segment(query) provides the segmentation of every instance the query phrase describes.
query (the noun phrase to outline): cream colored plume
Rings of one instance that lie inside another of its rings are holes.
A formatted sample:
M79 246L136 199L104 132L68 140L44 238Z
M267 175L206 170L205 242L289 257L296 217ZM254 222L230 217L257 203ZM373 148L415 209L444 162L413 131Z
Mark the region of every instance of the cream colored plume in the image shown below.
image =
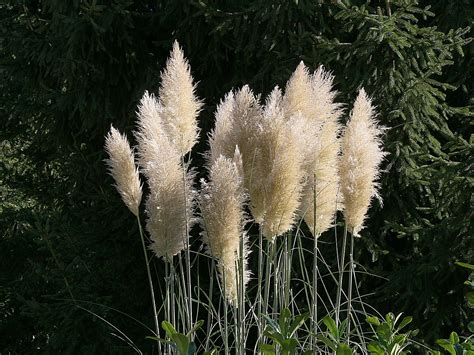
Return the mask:
M351 116L346 126L342 142L342 157L340 161L340 170L341 190L343 195L345 207L344 212L345 221L349 230L356 234L362 229L366 214L370 205L372 198L378 197L376 180L379 178L379 166L385 154L382 150L382 144L381 140L382 128L379 127L374 117L374 110L370 100L363 89L361 89L355 102Z
M142 187L140 182L138 170L135 165L134 156L127 139L125 135L121 135L120 132L113 127L112 126L110 131L106 137L105 145L105 149L109 156L106 162L109 168L109 171L115 181L115 185L124 203L134 215L138 216L140 203L142 196Z
M246 238L243 228L245 221L244 209L245 197L242 191L242 181L238 171L237 163L221 155L212 164L209 171L209 182L202 181L202 188L199 200L201 212L201 221L203 229L203 240L208 247L209 253L218 261L218 269L222 279L225 272L225 293L229 302L236 305L237 296L238 264L240 252L240 242L244 243L244 285L248 282ZM236 156L238 161L238 152Z
M285 119L285 114L282 103L282 95L279 88L275 88L267 99L263 114L257 125L256 132L257 149L253 162L252 177L247 185L250 193L251 211L256 221L261 224L264 236L271 241L276 237L290 230L295 222L297 210L300 203L304 173L302 169L303 158L299 146L298 137L301 133L298 126L293 124ZM244 172L246 168L244 163Z
M209 137L210 151L208 155L208 165L212 165L212 163L222 155L228 158L233 158L236 145L239 149L242 162L242 170L244 173L244 184L247 188L251 182L255 167L255 159L258 148L258 136L259 126L263 113L263 111L258 99L253 93L247 85L233 93L228 93L218 107L215 115L216 119L215 126Z
M340 147L340 141L339 136L341 128L339 118L341 114L340 105L334 102L335 94L332 87L334 77L321 66L311 77L313 112L318 122L316 126L310 124L303 131L302 135L307 136L301 141L305 143L304 153L305 159L304 168L307 176L301 210L302 215L313 235L317 237L333 225L336 211L340 207L338 166ZM311 143L305 142L312 139Z
M286 84L285 93L283 100L283 105L287 119L299 113L307 119L315 119L315 116L313 112L314 108L311 80L309 71L302 60Z
M158 257L162 257L169 261L184 248L189 237L186 233L194 222L193 209L193 203L195 192L193 188L193 175L182 163L182 155L177 146L171 142L163 127L162 118L162 106L154 96L145 93L138 107L138 129L135 133L138 144L138 160L142 171L147 179L150 192L146 201L146 209L148 216L146 227L152 241L150 247Z
M234 92L230 91L221 101L217 108L215 115L215 126L209 136L209 142L210 150L208 154L208 163L211 164L215 161L222 155L229 157L231 153L230 151L232 147L231 145L233 141L238 142L235 138L233 130L234 128L233 112L235 104Z
M165 70L161 73L161 84L159 92L159 100L163 109L162 116L163 127L170 140L177 148L181 155L184 155L190 151L197 141L199 136L199 130L197 121L197 117L201 109L202 105L201 101L195 96L195 86L190 71L190 67L177 41L175 41L170 56L167 61Z

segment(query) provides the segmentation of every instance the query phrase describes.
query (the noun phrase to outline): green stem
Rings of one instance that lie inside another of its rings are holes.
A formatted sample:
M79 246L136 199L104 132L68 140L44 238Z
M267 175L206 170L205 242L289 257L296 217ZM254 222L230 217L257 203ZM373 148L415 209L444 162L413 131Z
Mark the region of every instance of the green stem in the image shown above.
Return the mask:
M291 232L288 232L285 238L284 251L284 274L285 272L284 278L285 276L284 285L284 308L289 308L290 298L290 286L291 280L290 282L291 274L291 263L288 248L289 242L291 246L291 244L289 238L291 238Z
M262 305L263 301L262 290L263 267L263 237L262 228L259 228L259 244L258 267L258 283L257 288L258 286L257 293L258 311L259 325L258 323L259 330L259 334L263 334L263 326Z
M312 312L313 330L315 336L318 331L318 316L317 312L318 294L318 240L319 235L317 235L316 230L316 223L317 219L316 206L317 208L316 199L317 195L316 186L316 173L313 176L313 236L314 240L313 251L313 296ZM316 352L316 341L315 343L314 351ZM311 337L311 344L314 338Z
M270 281L272 265L274 261L274 258L276 246L276 241L274 240L272 241L267 241L267 254L266 263L265 286L265 291L263 308L263 312L268 315L269 311L269 303L270 285Z
M181 160L183 171L183 184L184 202L185 224L185 234L184 238L186 255L185 260L186 265L187 285L186 283L188 296L187 300L188 316L188 330L189 332L192 328L193 319L192 312L191 274L191 267L189 237L187 207L187 194L186 167L183 155ZM193 338L195 334L191 334L191 338Z
M340 314L341 301L342 293L342 286L345 262L345 255L347 240L347 225L346 223L344 230L343 243L342 247L341 258L339 268L339 278L337 294L336 303L336 325L339 326Z
M181 310L181 319L183 323L183 333L187 333L186 329L189 325L189 318L188 305L187 300L188 300L186 279L185 277L186 271L184 265L183 267L182 255L180 252L178 255L178 261L180 270L179 274L181 275L181 280L180 287L179 291L181 300L180 301L180 308L184 307L184 315L182 309ZM179 314L178 317L179 320Z
M211 310L211 306L213 293L213 285L215 269L215 263L214 259L211 259L210 283L209 289L208 300L208 311L207 326L207 330L206 334L209 335L206 337L205 350L207 352L209 348L211 319L211 314L212 314Z
M349 344L350 337L351 319L352 296L352 287L353 281L354 263L353 255L354 247L354 232L352 229L351 234L351 241L349 259L350 257L350 266L349 279L348 294L348 298L347 325L347 343Z
M275 247L275 251L273 254L274 277L273 280L274 291L273 298L273 303L272 314L275 315L279 313L278 304L282 297L281 297L279 285L280 273L280 264L281 258L279 258L278 248L277 244L277 240L276 237L274 241Z
M140 219L138 214L137 216L137 220L139 228L140 238L141 236L142 246L143 250L145 259L148 278L153 309L155 326L156 330L156 335L159 339L160 335L159 328L158 313L156 307L156 303L155 299L154 290L149 263L146 247L144 235ZM161 354L161 345L159 341L157 341L158 345L158 353Z
M240 340L241 348L241 355L245 354L245 336L246 332L245 315L245 295L244 274L245 270L244 269L244 239L241 235L240 242L240 246L239 271L238 275L240 280L240 284L239 295L240 296L239 309L241 333L241 342Z
M223 268L222 275L223 283L222 287L223 291L223 295L224 301L223 299L224 305L224 342L225 354L229 354L228 337L228 326L227 319L228 307L227 303L228 303L226 295L226 275L225 268Z
M175 305L175 278L176 272L173 257L170 263L171 270L170 281L170 304L171 318L170 318L173 325L176 326Z

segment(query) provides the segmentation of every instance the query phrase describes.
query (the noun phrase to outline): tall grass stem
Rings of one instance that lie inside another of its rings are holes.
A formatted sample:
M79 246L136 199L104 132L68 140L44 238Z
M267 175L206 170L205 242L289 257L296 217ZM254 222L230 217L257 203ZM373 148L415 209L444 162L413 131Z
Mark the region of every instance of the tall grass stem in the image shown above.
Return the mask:
M341 256L339 268L339 279L337 291L336 306L336 325L339 327L341 302L342 292L343 284L342 286L345 264L345 255L346 249L348 228L347 227L347 222L345 225L343 239L343 243L341 252Z
M159 339L160 336L158 314L156 307L156 303L153 284L147 251L146 248L145 239L139 215L137 213L137 219L142 245L145 260L148 279L153 310L155 327L156 329L156 335ZM158 353L161 355L161 345L159 341L157 341L158 349Z

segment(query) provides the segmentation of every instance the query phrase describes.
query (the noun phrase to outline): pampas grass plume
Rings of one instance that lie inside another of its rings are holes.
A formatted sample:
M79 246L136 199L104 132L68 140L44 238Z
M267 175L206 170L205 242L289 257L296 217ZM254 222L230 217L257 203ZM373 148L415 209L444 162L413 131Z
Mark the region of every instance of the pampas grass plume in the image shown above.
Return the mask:
M217 108L215 115L215 126L209 136L209 143L210 149L208 155L208 163L212 164L214 162L222 155L228 157L230 157L232 147L231 142L235 140L233 129L234 127L233 112L235 105L235 100L234 93L231 91L225 95L224 99L220 103Z
M305 127L302 135L310 135L306 140L313 139L311 143L305 145L311 149L305 149L305 170L307 174L307 182L305 186L302 207L304 219L314 236L317 237L332 226L338 206L339 196L339 177L338 166L340 147L339 135L341 128L339 121L342 111L339 104L334 102L335 96L333 89L333 76L321 66L311 77L311 82L313 102L313 114L320 123L315 126L308 122L309 127Z
M241 187L242 181L239 175L237 164L232 160L221 155L213 162L209 172L209 182L202 181L202 188L199 200L203 229L203 240L208 247L208 252L218 261L218 269L222 278L225 272L225 293L228 301L237 306L237 278L238 274L236 265L239 258L241 238L246 238L243 229L245 218L243 209L245 198ZM248 280L248 272L244 270L244 285ZM244 251L244 258L246 258L247 250L245 246ZM246 266L246 261L244 261L244 269Z
M372 199L379 196L377 192L378 185L376 181L379 176L379 167L381 162L385 155L381 148L382 144L381 140L382 128L378 126L377 122L374 118L374 108L364 89L361 89L355 102L351 116L346 126L342 142L342 157L340 163L340 169L341 189L344 200L344 215L348 229L356 234L362 229L366 215Z
M150 192L146 200L146 210L148 217L146 223L146 228L150 235L152 242L150 247L158 257L162 257L169 262L175 255L185 248L185 242L189 237L186 233L194 222L193 211L193 201L195 193L192 187L194 174L182 165L182 154L176 145L171 142L163 126L162 116L163 110L161 103L152 95L145 93L138 107L137 115L138 119L137 124L138 128L135 134L138 144L138 159L141 169L147 180ZM187 183L182 182L184 177Z
M124 203L135 216L138 216L140 203L142 196L142 187L140 182L138 170L135 165L134 156L126 136L121 134L118 130L113 127L111 127L110 131L106 137L105 145L105 149L109 156L106 162L109 168L109 171L115 181L115 185Z
M258 146L252 181L249 187L252 213L256 221L261 224L264 236L271 241L276 237L292 229L297 216L297 210L300 203L304 173L302 169L302 156L300 152L298 140L299 131L298 127L285 120L281 90L277 86L267 99L263 114L257 128Z
M162 116L163 126L171 142L176 145L180 153L184 155L190 151L197 141L199 136L199 128L196 119L202 107L202 102L195 95L196 86L193 82L189 65L177 41L175 41L170 56L167 61L166 66L161 75L161 84L159 92L159 100L163 108L163 112Z

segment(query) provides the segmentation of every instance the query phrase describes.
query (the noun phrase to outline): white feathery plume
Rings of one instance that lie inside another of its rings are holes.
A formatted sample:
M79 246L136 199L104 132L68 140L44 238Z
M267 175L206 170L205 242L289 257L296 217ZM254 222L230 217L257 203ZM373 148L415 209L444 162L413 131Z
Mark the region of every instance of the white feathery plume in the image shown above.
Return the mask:
M263 112L258 97L256 97L247 85L233 93L228 93L218 107L215 115L216 119L215 127L210 134L209 139L210 151L208 155L208 165L212 165L212 163L222 155L231 159L233 158L236 145L239 149L242 162L242 170L244 173L244 185L248 188L252 178L253 171L255 167L255 159L258 148L258 140L257 133L259 124Z
M181 155L184 155L190 151L197 141L199 136L199 127L196 119L202 107L202 103L195 95L196 86L193 82L189 64L184 55L184 54L177 41L175 41L170 56L167 61L166 66L161 75L161 83L159 91L159 100L163 108L162 119L163 127L170 140L177 148Z
M305 157L305 169L307 176L301 210L305 221L314 236L317 237L333 225L335 214L340 204L338 164L340 149L340 141L339 136L341 128L339 121L342 111L339 104L334 102L336 93L332 89L334 77L321 66L311 77L313 112L318 122L316 129L309 122L309 128L304 128L303 133L308 138L301 140L304 142L309 139L313 139L312 144L306 144L307 148L304 153Z
M244 237L244 287L250 277L247 268L247 254L246 237L243 228L245 222L244 205L246 199L242 189L242 179L239 175L237 163L232 160L221 155L212 164L209 170L209 182L202 181L202 188L199 200L201 212L201 221L203 228L203 240L208 247L208 253L217 259L219 272L222 280L225 272L225 293L228 301L237 306L237 280L238 274L237 264L240 257L240 244ZM238 158L238 150L235 154Z
M283 105L287 119L299 113L309 120L316 118L313 112L314 108L314 104L312 94L312 88L310 75L308 69L302 61L301 61L286 84L285 93L283 100Z
M162 125L162 106L154 96L145 93L138 107L138 129L135 133L138 144L138 160L142 171L147 179L150 191L146 201L146 209L148 216L146 227L152 241L150 247L158 257L162 257L169 261L185 247L186 238L190 238L186 233L195 221L193 214L194 207L193 203L195 192L193 188L193 182L194 174L187 169L181 162L182 156L176 145L172 144ZM187 183L182 182L184 177Z
M105 149L109 156L106 160L110 173L115 181L115 186L125 204L134 215L138 216L140 203L142 196L142 187L140 182L138 169L135 167L134 155L127 139L125 135L120 134L118 130L111 126L110 132L107 134L105 142Z
M302 169L303 158L300 151L298 139L299 127L286 120L283 108L281 91L277 86L267 98L263 114L256 128L257 149L253 164L252 178L249 182L248 187L250 195L252 213L256 221L261 224L263 235L272 242L276 237L286 232L292 228L296 218L296 213L300 203L304 173Z
M234 139L232 136L234 135L233 128L234 124L233 119L233 111L235 103L234 93L231 91L225 95L224 99L220 103L217 108L215 115L215 126L209 135L209 142L210 150L207 157L208 164L211 164L215 161L222 155L230 158L231 150L230 152L231 143Z
M356 100L349 120L346 125L342 141L342 155L339 168L340 174L341 189L344 200L344 215L347 226L350 231L356 235L362 229L366 215L372 199L375 197L379 198L377 191L378 185L376 181L379 176L379 170L380 164L386 154L382 150L381 134L383 130L374 118L375 113L372 104L365 91L361 89Z

